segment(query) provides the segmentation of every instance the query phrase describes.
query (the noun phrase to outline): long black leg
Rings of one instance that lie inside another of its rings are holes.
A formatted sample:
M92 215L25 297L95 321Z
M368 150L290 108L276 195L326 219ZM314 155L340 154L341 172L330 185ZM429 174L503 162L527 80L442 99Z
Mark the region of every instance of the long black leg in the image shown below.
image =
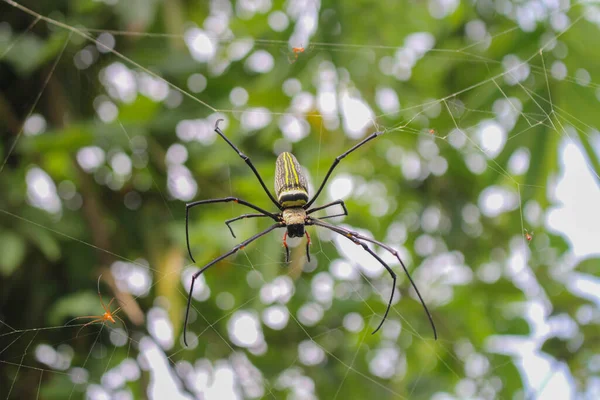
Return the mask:
M416 293L427 315L433 330L434 337L437 341L437 333L433 319L417 287L400 257L397 251L390 247L378 241L341 227L335 226L312 218L307 223L307 225L317 225L329 229L342 235L354 241L353 239L359 239L376 244L392 254L397 258ZM381 261L388 272L392 273L391 268ZM391 298L384 318L387 316L391 303ZM368 251L380 260L377 256L372 253L369 248ZM382 322L378 328L381 327ZM366 244L362 247L365 248Z
M198 201L186 204L186 239L188 251L191 259L194 263L195 261L191 252L189 238L189 209L198 205L215 203L219 203L234 202L241 204L258 211L266 216L271 217L274 221L279 221L276 215L265 210L248 202L235 197L228 197L224 198L212 199Z
M345 204L343 200L337 200L330 203L326 204L325 205L313 208L307 211L307 215L309 215L317 211L319 211L330 207L336 205L341 205L342 209L343 209L343 213L332 215L321 217L318 219L326 219L341 216L347 216L348 214Z
M183 334L184 340L185 345L187 346L186 331L187 333L187 325L189 314L189 310L191 305L191 301L195 280L205 271L210 267L222 260L232 255L252 242L256 240L265 235L271 231L277 228L285 226L285 224L278 222L265 230L257 234L237 245L233 249L226 253L218 257L204 266L197 272L192 276L192 279L188 299L184 324L184 330Z
M268 215L260 214L244 214L242 215L225 221L225 223L228 227L233 237L236 238L236 237L230 225L231 223L241 219L251 218L260 217L265 217Z
M384 133L383 131L379 131L373 133L354 146L353 147L336 158L331 166L328 171L320 186L310 201L303 206L304 209L308 209L314 202L317 199L329 178L331 174L340 161L348 155L366 143L380 135Z
M384 315L381 322L378 326L371 334L375 334L381 327L385 321L389 312L391 305L393 301L394 293L396 286L396 282L397 276L389 266L375 253L367 246L367 244L352 236L345 235L345 234L338 230L333 226L328 224L320 223L321 221L311 220L312 224L326 228L346 237L354 243L363 247L363 249L373 256L390 274L393 280L393 284L391 293L389 301Z
M263 180L251 161L250 158L243 153L228 139L218 126L220 121L223 121L223 119L218 119L215 124L215 132L221 136L238 154L252 170L259 181L264 190L272 202L281 210L283 209L282 207L267 188Z
M325 216L318 218L322 220L327 219L343 216L345 216L349 214L339 213L341 214L337 214Z

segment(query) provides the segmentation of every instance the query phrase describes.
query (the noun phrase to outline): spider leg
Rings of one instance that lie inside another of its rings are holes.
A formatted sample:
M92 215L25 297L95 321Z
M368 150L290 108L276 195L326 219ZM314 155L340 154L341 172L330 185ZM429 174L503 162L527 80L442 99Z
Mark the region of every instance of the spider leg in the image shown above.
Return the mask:
M128 330L126 326L125 321L121 318L113 314L113 316L119 320L122 324L125 331L126 331L126 335L128 336Z
M306 230L305 231L305 235L307 240L306 245L306 251L307 261L309 262L311 261L310 256L309 248L310 248L311 241L310 236Z
M231 250L224 254L216 258L207 264L192 276L192 279L189 293L184 324L184 329L183 336L185 345L187 346L186 331L187 333L187 325L191 303L192 296L195 280L205 271L212 266L218 262L232 255L252 242L256 240L265 235L271 231L277 228L283 227L286 225L282 222L278 222L273 225L259 233L258 233L246 240L237 245Z
M326 219L340 216L344 216L348 215L348 212L346 208L345 204L343 200L337 200L330 203L326 204L325 205L313 208L307 211L307 215L309 215L317 211L318 211L331 207L335 205L339 205L343 208L343 213L332 215L321 217L318 219Z
M101 318L89 322L83 325L78 331L76 335L76 337L78 337L80 332L86 327L94 323L101 322L103 321L103 318Z
M215 132L218 134L232 147L251 169L257 178L259 182L270 199L281 211L282 207L267 188L264 182L259 173L248 156L241 152L225 135L218 126L220 121L223 121L223 119L218 119L215 124Z
M110 307L113 302L116 298L114 297L111 299L107 305L104 304L100 290L100 280L102 276L102 274L100 274L97 284L98 286L98 295L102 306L105 311L112 315L116 314L121 308L122 307L119 307L113 311L111 313L110 308Z
M337 214L321 217L319 218L323 220L325 219L328 219L336 217L345 216L349 214L339 213L341 214Z
M284 234L283 239L283 245L286 251L286 263L289 263L289 258L290 254L289 249L287 243L287 230Z
M354 151L359 148L366 143L380 135L384 133L383 131L379 131L373 133L351 148L336 158L329 169L322 182L312 199L302 207L307 210L314 202L319 196L334 169L338 165L341 160Z
M114 296L106 306L105 310L108 311L110 311L110 307L114 300L115 300Z
M289 263L290 252L287 243L287 230L284 234L283 239L283 246L285 247L286 253L286 263ZM309 250L311 242L309 234L305 230L306 239L307 237L306 247L306 251L307 261L309 262L311 261L310 257L310 253Z
M341 227L336 226L311 218L307 225L317 225L329 229L346 237L356 242L355 239L360 239L377 245L389 252L397 258L416 293L427 315L433 330L434 336L437 341L437 333L433 319L416 285L396 250L378 241ZM392 274L394 274L390 267L386 264L377 256L363 243L363 247L371 254ZM390 307L392 298L390 298L384 319L388 312ZM381 327L381 323L378 328L372 333L374 333ZM394 279L394 288L395 286L395 277Z
M82 328L83 328L90 325L98 322L101 322L105 319L101 318L98 318L100 319L96 319L85 324L84 324Z
M123 306L120 306L118 307L114 310L111 312L109 310L109 314L113 316L113 317L117 317L118 318L116 314L121 311L122 307ZM112 303L112 300L111 301Z
M103 301L100 290L100 282L102 275L103 274L100 274L97 281L97 292L102 306L105 311L109 311L110 304L112 303L112 299L109 303L108 306L105 306L104 302L103 304ZM114 301L114 298L113 299Z
M385 313L380 323L377 327L371 334L374 334L381 328L387 317L393 301L394 293L396 286L396 282L397 276L389 266L374 252L369 248L365 242L363 242L355 237L347 235L342 232L337 230L334 226L327 224L322 224L318 221L312 220L311 222L315 225L323 227L331 230L347 238L356 244L359 245L379 262L389 273L393 280L393 284L389 300L386 309Z
M241 219L250 218L260 217L264 217L268 215L261 214L257 214L253 213L255 214L245 214L225 221L225 223L228 227L233 237L236 238L236 237L230 225L231 223Z
M76 317L68 321L64 324L64 326L68 326L71 322L81 319L96 319L96 323L98 318L99 319L102 320L102 316L97 315L95 316L82 316Z
M272 218L273 220L278 221L277 215L271 213L261 208L241 199L234 197L228 197L224 198L212 199L198 201L186 204L186 239L188 251L191 259L195 263L191 250L189 240L189 209L196 206L204 204L219 203L233 202L241 204L253 209L267 216Z
M290 57L290 52L286 46L284 50L284 48L280 48L280 52L287 57L289 64L293 64L294 62L295 61L291 58Z

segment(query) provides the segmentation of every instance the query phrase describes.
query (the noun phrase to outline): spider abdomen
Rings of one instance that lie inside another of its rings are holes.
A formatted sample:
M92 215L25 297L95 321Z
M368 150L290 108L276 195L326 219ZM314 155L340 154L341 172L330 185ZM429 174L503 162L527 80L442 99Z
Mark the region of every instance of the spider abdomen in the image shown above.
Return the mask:
M275 182L275 191L279 202L283 208L298 207L305 205L308 201L307 179L303 173L302 169L295 156L288 152L283 152L278 157L276 161Z

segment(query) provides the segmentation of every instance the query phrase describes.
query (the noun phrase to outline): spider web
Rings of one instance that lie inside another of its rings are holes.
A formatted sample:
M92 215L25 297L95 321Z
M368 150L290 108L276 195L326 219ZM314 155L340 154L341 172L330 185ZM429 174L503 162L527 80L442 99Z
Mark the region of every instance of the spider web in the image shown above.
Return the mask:
M339 374L330 385L334 398L349 397L349 381L359 380L365 388L391 398L425 397L439 368L452 378L436 385L438 396L495 398L504 383L498 376L520 362L494 354L518 355L503 349L500 335L481 344L467 333L454 333L449 319L441 316L454 291L464 290L475 277L493 283L503 255L508 258L503 271L528 300L550 301L535 279L533 255L549 243L547 235L536 233L531 245L522 233L543 225L536 199L550 187L526 183L520 168L509 169L497 160L498 152L487 148L480 118L510 120L504 147L522 135L534 136L537 127L545 127L564 141L592 140L594 130L584 112L577 116L558 106L552 96L551 81L560 80L593 92L599 86L578 76L561 75L561 62L553 55L562 37L580 24L590 24L581 11L510 67L477 53L477 48L502 39L519 29L516 25L455 50L429 49L421 55L424 65L466 59L486 74L478 83L393 111L370 116L369 130L384 130L385 152L375 143L360 150L348 164L380 158L403 171L406 178L418 182L431 175L440 176L452 165L441 155L452 149L466 158L470 171L494 170L493 189L481 202L492 222L517 212L520 223L507 247L471 275L460 249L445 244L434 232L446 229L450 218L437 205L408 207L386 230L374 223L370 228L386 234L380 238L365 227L348 226L343 218L336 222L399 249L435 317L440 338L435 342L405 277L390 255L370 245L398 273L395 301L379 338L369 334L379 321L392 286L390 277L351 242L325 231L313 232L312 261L305 265L302 242L292 247L292 264L284 264L277 231L232 256L219 280L209 277L218 267L211 269L196 288L188 339L191 348L184 348L170 320L180 320L187 293L190 276L199 267L184 261L179 251L167 257L168 269L57 229L47 219L0 209L6 217L31 225L74 244L93 248L110 257L115 285L128 295L122 303L126 319L131 320L138 301L150 305L146 321L125 328L101 325L78 332L83 324L14 328L0 315L0 364L10 386L1 392L11 399L25 385L35 389L36 399L59 384L71 386L69 398L85 395L91 398L132 398L138 395L134 385L147 370L149 394L158 398L166 396L220 398L229 396L279 398L283 392L295 398L314 398L321 390L318 369L332 363ZM298 115L286 109L224 109L159 75L148 66L116 51L121 41L135 36L158 42L185 39L181 36L88 29L58 21L7 0L0 6L30 14L33 21L0 52L0 61L21 44L38 24L45 23L66 33L57 57L51 63L41 90L36 93L25 121L35 121L38 104L62 59L84 57L68 47L73 38L82 38L102 50L95 56L121 62L132 70L143 71L152 84L167 83L169 94L178 93L181 106L194 106L206 113L206 125L211 127L218 118L226 118L226 124L249 115L272 118ZM395 197L381 192L385 182L365 180L342 165L330 182L320 202L341 192L358 205L383 216ZM331 146L331 116L309 110L302 114L319 122L305 140L319 145L311 190L321 180L333 157L347 149L350 142L339 136L340 145ZM403 46L378 46L318 42L303 57L310 58L320 50L360 55L367 51L379 56L393 53ZM106 121L112 131L105 138L108 147L139 147L136 133L118 114ZM282 358L274 371L261 361L279 330L298 346L295 356ZM234 225L238 239L228 238L225 226L209 244L226 250L265 225L263 221L243 220ZM548 395L553 376L566 367L555 359L541 381L527 381L525 371L522 397L531 398ZM173 191L161 186L148 165L151 186L155 188L174 228L183 226L176 210L184 201L173 199ZM465 234L475 240L482 232L481 214L475 206L463 209ZM19 151L20 142L31 141L26 122L18 131L4 155L0 174L6 174L10 157ZM237 167L225 167L227 184L214 192L241 197L239 187L249 177L237 178ZM285 40L254 40L254 47L287 60ZM150 293L175 284L176 302L158 298L148 304ZM501 110L484 109L478 97L494 93ZM100 116L122 105L106 97L96 111ZM348 303L343 318L332 318L328 313L335 302ZM545 81L545 92L532 90L526 79L529 75ZM553 11L548 18L588 7L584 2ZM204 307L222 309L220 317L206 317ZM201 223L190 233L211 240ZM116 41L112 47L97 38L109 32ZM235 279L242 294L235 296L227 288ZM132 283L141 275L146 283L138 293ZM54 332L73 334L67 341L53 337ZM232 204L230 218L246 212ZM208 138L207 145L225 147L219 139ZM215 205L200 214L213 226L210 214ZM538 107L523 112L524 98ZM224 131L241 147L234 132L223 125ZM600 180L591 158L585 165ZM232 153L226 165L241 163ZM138 192L142 204L153 195ZM501 197L505 202L494 210L494 199ZM190 142L171 137L168 144ZM448 120L452 129L441 131L435 125L446 126ZM412 378L410 385L402 383L408 373ZM166 186L181 183L172 177ZM493 136L496 125L484 131ZM530 311L516 310L531 319ZM196 198L205 198L203 186ZM113 295L103 286L104 297ZM78 73L91 80L83 68ZM215 257L201 256L204 263ZM185 160L172 168L183 168ZM98 301L96 313L103 314Z

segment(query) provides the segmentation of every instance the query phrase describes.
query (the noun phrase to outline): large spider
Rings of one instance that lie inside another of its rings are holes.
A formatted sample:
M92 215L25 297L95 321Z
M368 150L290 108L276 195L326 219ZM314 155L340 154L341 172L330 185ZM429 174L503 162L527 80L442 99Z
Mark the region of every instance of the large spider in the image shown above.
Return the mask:
M268 217L276 221L270 227L235 246L233 249L211 261L193 275L187 305L184 326L184 342L187 347L186 332L190 306L195 281L202 273L215 264L238 251L276 228L287 228L282 240L286 250L286 262L289 262L289 251L286 241L287 237L301 237L305 235L307 239L306 250L307 259L310 261L309 247L311 238L305 230L305 226L319 226L340 234L360 246L377 260L389 273L393 280L393 286L383 319L373 333L377 332L383 324L389 312L393 299L396 282L396 275L393 271L365 242L369 242L378 245L396 257L400 263L419 299L427 315L433 330L435 339L437 339L437 332L431 315L418 289L397 251L383 243L344 228L324 222L324 219L348 215L344 201L337 200L319 207L309 208L317 199L333 171L342 159L366 143L382 134L382 131L373 133L335 159L314 196L309 201L307 181L297 160L294 155L288 152L281 153L276 160L275 185L276 199L267 188L263 180L248 156L242 153L224 134L217 124L223 119L218 119L215 125L215 130L238 154L252 170L267 195L280 211L274 214L244 200L234 197L229 197L196 201L186 204L186 238L189 255L194 263L195 261L190 248L189 237L189 210L193 207L204 204L234 202L255 209L258 213L245 214L226 221L231 233L235 237L230 223L245 218ZM344 213L317 218L309 216L315 212L335 205L340 205Z

